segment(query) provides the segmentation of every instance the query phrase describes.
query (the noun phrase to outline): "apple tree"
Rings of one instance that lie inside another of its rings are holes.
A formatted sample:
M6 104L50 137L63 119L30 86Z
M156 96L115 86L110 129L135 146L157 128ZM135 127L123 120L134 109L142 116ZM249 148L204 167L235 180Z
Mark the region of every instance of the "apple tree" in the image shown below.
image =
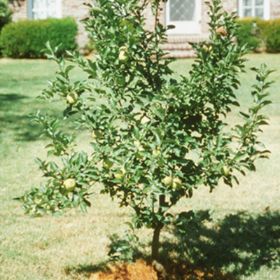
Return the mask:
M22 197L26 211L34 216L61 211L67 208L79 206L85 209L90 205L89 197L96 181L101 184L103 193L107 193L113 198L117 198L121 207L131 207L134 211L133 223L136 228L147 227L153 229L152 248L152 259L158 259L160 243L160 234L164 226L173 221L175 217L170 213L170 209L182 198L191 198L195 189L205 186L212 190L222 181L230 186L238 182L238 173L245 175L247 171L255 170L255 162L258 158L267 157L268 153L257 139L262 126L267 124L267 119L262 113L262 109L271 102L267 99L270 82L266 80L271 72L263 65L258 69L253 69L256 73L256 81L252 88L252 104L247 112L240 112L243 120L236 124L228 123L228 115L234 107L239 106L236 93L240 86L239 74L245 71L245 60L246 46L241 46L236 42L237 26L234 14L224 13L220 0L214 0L209 4L210 30L209 40L192 45L197 55L190 72L175 80L170 60L160 46L167 40L167 32L172 26L165 27L159 20L159 14L163 1L157 0L97 0L95 5L89 5L90 14L84 23L94 43L95 54L92 60L71 52L67 58L56 57L56 50L49 48L49 57L58 63L59 69L56 74L56 78L42 94L47 99L60 99L65 100L64 121L75 118L78 131L86 130L91 147L91 153L78 151L78 146L74 146L75 138L60 131L61 122L40 114L35 115L35 120L43 125L45 132L52 140L48 147L50 152L61 159L61 164L56 161L39 161L40 167L48 181L40 187L34 188ZM146 9L151 9L154 16L154 30L146 30L144 13ZM85 74L85 79L77 81L71 73L78 66Z

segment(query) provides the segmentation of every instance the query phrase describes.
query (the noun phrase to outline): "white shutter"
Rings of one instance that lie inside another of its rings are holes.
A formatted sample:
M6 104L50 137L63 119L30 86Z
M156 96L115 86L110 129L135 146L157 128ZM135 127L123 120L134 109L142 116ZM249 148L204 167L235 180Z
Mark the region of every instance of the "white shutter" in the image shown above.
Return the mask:
M47 18L47 10L46 1L48 0L33 0L33 11L32 9L33 14L33 18L36 19L43 19Z
M36 19L44 19L52 17L53 18L60 18L61 16L61 0L33 0L33 10L32 8L33 18Z
M59 18L61 17L61 0L47 0L48 17Z

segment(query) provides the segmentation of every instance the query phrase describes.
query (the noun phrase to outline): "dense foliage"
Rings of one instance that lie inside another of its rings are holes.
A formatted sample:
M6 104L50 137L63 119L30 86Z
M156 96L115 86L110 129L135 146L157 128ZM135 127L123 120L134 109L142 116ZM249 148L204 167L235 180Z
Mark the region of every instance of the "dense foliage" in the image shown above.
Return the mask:
M265 50L271 53L276 53L280 52L280 19L266 20L250 18L245 19L238 19L239 27L237 34L237 38L240 44L247 44L250 50L256 51Z
M248 112L240 112L244 121L232 126L227 125L227 116L233 107L239 106L234 92L240 87L239 74L244 68L246 48L236 43L237 27L234 15L223 12L220 0L213 0L209 8L210 24L210 40L192 45L198 56L189 74L177 79L173 79L173 72L170 67L171 60L165 58L165 53L160 47L166 39L167 28L159 22L158 17L162 1L156 0L149 7L149 1L127 0L98 0L96 6L90 6L90 17L84 22L95 43L96 56L94 60L86 59L74 53L67 63L64 59L56 57L55 52L49 48L49 57L58 63L59 67L56 78L42 94L47 99L59 98L65 101L64 117L71 120L73 115L78 119L77 128L87 128L91 147L91 153L77 151L73 145L73 137L63 134L59 129L60 122L38 114L34 118L41 124L52 141L48 148L51 153L61 158L61 164L56 161L39 161L40 167L48 182L41 187L37 187L22 197L26 212L35 215L54 212L79 205L84 208L90 205L88 198L97 183L102 186L102 191L119 200L120 206L127 206L134 210L133 224L135 228L147 227L153 229L152 256L155 260L158 256L160 232L164 226L175 220L177 224L185 216L183 212L173 216L169 210L180 200L192 197L194 190L200 187L209 187L211 192L221 181L230 186L238 182L238 173L245 175L248 170L255 170L255 162L258 158L267 157L268 153L257 139L263 125L267 124L266 118L260 111L271 102L267 100L269 83L267 79L270 71L264 66L256 70L256 82L252 87L252 104ZM151 7L155 21L154 31L145 30L144 10ZM87 79L82 81L71 80L71 72L77 65L87 74ZM123 250L128 254L127 247Z
M261 21L258 19L247 18L243 19L238 19L239 27L237 35L237 39L240 44L243 45L247 44L248 48L253 51L258 51L261 47L263 43L262 35L259 24L257 24Z
M6 0L0 0L0 32L3 27L3 26L11 21L11 17L12 13L11 10L8 5L8 1Z
M264 37L266 44L267 51L273 53L279 53L280 51L280 20L278 19L274 19L276 20L271 20L264 23L262 23L263 29Z
M60 51L59 55L66 52L66 50L75 50L77 46L76 41L77 30L78 30L75 20L71 18L66 18L62 19L31 20L15 22L8 24L3 28L0 39L0 45L2 49L3 55L16 58L40 58L45 56L44 51L46 43L49 42L53 46L60 45Z

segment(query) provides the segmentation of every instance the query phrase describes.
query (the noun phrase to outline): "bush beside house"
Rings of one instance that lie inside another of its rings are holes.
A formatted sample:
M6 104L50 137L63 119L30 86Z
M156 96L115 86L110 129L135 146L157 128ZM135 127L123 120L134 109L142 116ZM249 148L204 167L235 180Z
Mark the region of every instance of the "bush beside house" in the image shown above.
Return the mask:
M248 47L253 51L257 51L261 48L263 41L261 38L259 25L256 22L260 20L249 18L245 18L247 19L240 19L238 20L239 26L237 39L240 44L247 44Z
M257 52L263 50L265 50L270 53L275 53L280 52L280 19L268 20L264 20L253 18L247 18L243 19L239 19L238 22L240 26L238 33L237 38L240 43L244 44L246 43L251 50Z
M52 46L60 45L60 53L63 54L67 50L75 50L77 47L76 39L78 28L76 21L71 18L65 18L61 19L31 20L25 20L11 23L6 25L2 30L0 40L0 45L4 56L16 58L40 58L44 57L45 44L49 41Z
M262 25L263 33L263 37L266 43L266 46L267 52L273 53L277 53L280 52L280 19L275 19L277 20L272 20L261 23Z

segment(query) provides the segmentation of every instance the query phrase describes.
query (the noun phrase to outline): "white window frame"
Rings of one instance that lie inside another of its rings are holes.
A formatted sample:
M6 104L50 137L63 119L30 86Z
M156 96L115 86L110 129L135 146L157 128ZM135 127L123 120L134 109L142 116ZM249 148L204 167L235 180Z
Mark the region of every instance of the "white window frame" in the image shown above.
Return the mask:
M62 16L62 0L55 0L56 4L55 2L56 9L55 7L56 12L55 15L49 15L48 11L46 11L45 16L37 18L36 19L44 19L52 17L53 18L61 18ZM32 16L35 20L35 15L36 11L34 8L34 0L32 0L32 8L31 6L32 12ZM47 7L47 2L43 3L41 4L45 4ZM41 0L44 1L49 1L47 0Z
M202 4L202 0L196 0L196 4L195 19L194 21L171 21L170 18L170 1L167 1L166 6L166 24L169 25L173 25L177 27L168 31L168 34L175 34L173 35L180 34L184 35L189 34L200 34L202 28L201 24Z
M263 19L267 20L270 19L270 0L264 0L264 7L263 5L264 10L264 14ZM244 16L244 0L239 0L238 3L238 11L239 17L243 18ZM253 4L252 2L252 17L256 17L255 12L256 4L256 0L252 0Z
M56 4L57 14L57 18L62 18L62 0L56 0Z

